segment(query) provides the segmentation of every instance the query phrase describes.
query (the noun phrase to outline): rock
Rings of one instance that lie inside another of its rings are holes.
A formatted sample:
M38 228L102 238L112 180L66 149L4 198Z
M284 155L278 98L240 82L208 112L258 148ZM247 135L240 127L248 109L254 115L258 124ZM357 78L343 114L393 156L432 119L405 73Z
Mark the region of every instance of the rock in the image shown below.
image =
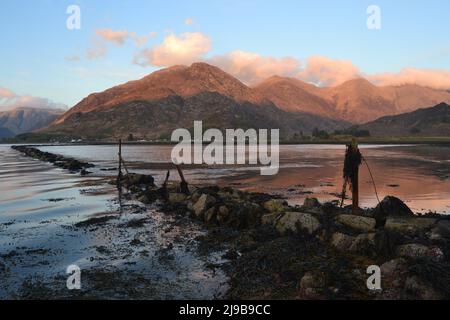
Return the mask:
M263 206L268 212L273 213L279 213L285 211L287 207L287 205L286 201L279 199L274 199L264 202Z
M421 244L412 243L414 244L408 244L402 245L397 248L397 254L402 257L412 258L415 259L426 258L430 259L434 261L439 261L443 260L444 256L443 252L439 248L435 247L431 248Z
M430 237L431 239L435 239L450 238L450 220L439 220L436 225L431 231Z
M257 243L253 237L249 234L248 233L244 233L239 237L238 242L240 247L245 250L246 249L248 249L254 247Z
M371 250L375 247L375 233L370 233L366 234L361 234L356 237L352 242L349 248L350 252L367 252Z
M374 217L381 226L383 225L386 218L389 217L413 217L414 213L410 209L403 201L395 197L391 196L386 196L381 202L381 203L377 205L373 212Z
M441 300L444 298L442 294L437 291L428 283L416 276L409 276L405 281L405 290L415 298L413 299L430 300Z
M331 241L331 245L337 249L337 250L342 251L349 250L352 244L355 239L356 238L342 233L337 232L332 235Z
M437 247L431 247L427 253L427 256L433 261L438 262L443 261L445 256L441 249Z
M175 193L171 192L168 197L168 201L173 204L179 203L185 201L187 197L185 194L181 193Z
M386 220L385 229L387 230L394 231L406 234L415 234L428 231L436 222L436 219L430 218L423 218L415 217L413 218L389 218Z
M225 205L223 205L218 208L217 217L217 219L219 223L222 223L227 221L230 215L230 213L228 209Z
M367 232L375 230L376 222L376 220L372 218L355 215L343 214L344 215L339 215L336 217L336 221L344 225L356 230L364 232Z
M424 245L418 244L404 244L406 245L402 245L397 248L397 254L402 257L416 258L420 258L426 256L426 252L428 251L428 247Z
M244 217L245 225L245 226L249 227L260 225L261 221L261 218L264 213L264 211L262 207L256 203L250 202L246 202L242 207L242 209L239 214Z
M299 288L300 294L308 298L318 298L322 294L324 289L326 285L326 277L324 273L318 272L313 272L309 271L304 274L300 281L298 286Z
M145 204L149 204L151 202L148 196L144 195L143 195L139 197L138 196L137 200Z
M122 179L122 183L123 183L129 187L132 186L138 185L155 186L154 183L154 178L150 175L139 174L133 173L132 173L125 175Z
M312 234L316 232L321 226L320 222L312 215L308 213L296 212L286 212L278 221L276 224L276 228L279 232L283 234L289 231L295 232L299 231L306 230L308 234Z
M388 277L398 277L399 274L402 274L407 272L406 261L402 258L397 258L384 263L380 267L382 275Z
M303 207L307 208L311 208L320 207L320 203L317 198L312 198L306 197L303 204Z
M266 225L275 225L276 220L282 215L278 213L272 213L270 214L264 214L261 218L261 224Z
M193 206L194 211L195 215L199 218L202 218L205 212L210 206L216 202L215 198L211 196L206 194L202 194L198 200Z
M216 219L216 207L212 207L206 211L205 214L205 222L208 224L214 223Z

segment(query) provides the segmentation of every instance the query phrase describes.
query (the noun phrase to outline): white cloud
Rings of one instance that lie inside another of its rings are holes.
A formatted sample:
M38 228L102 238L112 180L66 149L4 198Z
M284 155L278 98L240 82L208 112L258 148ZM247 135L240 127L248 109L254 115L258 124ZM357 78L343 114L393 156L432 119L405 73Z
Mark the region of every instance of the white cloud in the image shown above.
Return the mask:
M203 34L198 32L193 33L187 32L178 36L172 33L166 36L163 43L143 50L135 56L134 63L144 66L150 65L157 66L170 66L180 64L189 64L201 60L204 55L209 52L211 46L211 42L210 38Z
M450 89L450 72L446 70L414 69L416 68L406 68L397 73L384 73L368 76L369 80L378 85L386 86L391 85L397 86L407 84L415 84L432 88L438 89L442 89L446 90Z
M297 77L302 80L324 86L335 86L352 79L361 77L361 73L358 67L354 65L351 61L339 60L335 60L320 56L311 56L307 61L305 68L298 73Z
M333 59L322 56L312 56L303 61L290 57L282 57L264 56L257 53L238 50L212 57L206 56L210 53L212 40L202 32L186 32L178 35L170 31L165 37L162 43L143 49L135 54L133 63L143 66L166 67L180 64L189 65L194 62L203 61L217 66L244 82L252 84L265 79L273 75L295 77L301 80L323 86L335 86L352 79L360 77L364 77L375 84L380 85L391 85L414 84L439 89L450 89L450 72L445 70L433 70L406 68L397 73L382 73L371 75L366 74L350 61ZM150 38L157 37L155 32L141 35L125 30L97 29L91 46L87 51L86 56L89 60L105 57L108 52L107 42L122 46L129 40L133 41L138 48L145 45ZM194 23L193 19L189 17L184 21L188 25ZM70 61L74 61L77 57L65 57Z
M207 61L219 67L238 78L242 81L248 83L254 83L265 79L274 75L285 76L292 77L299 71L300 65L299 61L293 58L288 57L282 58L277 58L269 56L264 56L254 53L242 51L234 51L225 55L215 56Z
M94 59L104 58L108 53L108 49L107 44L111 43L117 46L123 46L128 40L132 40L137 47L140 47L146 44L150 38L156 37L157 33L155 32L150 32L144 35L138 35L137 33L124 30L114 30L106 28L104 29L98 29L94 31L94 37L92 38L91 45L86 52L86 58L91 60Z
M57 103L45 98L37 97L26 95L17 95L12 91L8 89L4 88L0 88L0 111L11 110L20 107L38 108L45 109L51 108L52 109L67 109L67 106L65 104Z
M95 34L103 40L112 42L118 45L122 46L125 42L131 35L130 34L127 30L115 31L111 29L99 29L95 31Z

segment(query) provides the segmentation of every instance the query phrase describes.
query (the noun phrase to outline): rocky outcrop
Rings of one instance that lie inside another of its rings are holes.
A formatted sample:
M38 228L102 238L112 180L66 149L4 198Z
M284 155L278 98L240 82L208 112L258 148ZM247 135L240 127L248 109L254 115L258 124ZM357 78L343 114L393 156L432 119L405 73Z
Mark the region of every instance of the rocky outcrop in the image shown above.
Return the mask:
M289 231L294 232L306 231L310 235L315 233L320 229L321 225L317 218L312 215L308 213L296 212L285 212L282 216L275 224L275 228L282 234L283 234Z
M412 217L415 215L404 202L397 198L392 196L386 196L381 202L381 203L376 206L372 213L372 214L377 221L377 226L383 226L385 222L387 217Z
M27 156L44 161L52 163L55 166L69 171L72 173L79 173L83 175L90 173L85 169L94 167L93 164L81 161L71 158L60 155L54 154L48 152L44 152L35 147L22 145L16 145L11 147L13 149L23 153Z
M402 233L407 234L424 233L433 227L436 223L436 219L430 218L414 217L409 218L389 218L386 220L385 229L392 231L396 231Z
M368 217L359 216L355 215L344 214L342 215L338 215L336 219L336 221L342 224L358 231L365 232L374 231L375 229L376 223L375 219Z

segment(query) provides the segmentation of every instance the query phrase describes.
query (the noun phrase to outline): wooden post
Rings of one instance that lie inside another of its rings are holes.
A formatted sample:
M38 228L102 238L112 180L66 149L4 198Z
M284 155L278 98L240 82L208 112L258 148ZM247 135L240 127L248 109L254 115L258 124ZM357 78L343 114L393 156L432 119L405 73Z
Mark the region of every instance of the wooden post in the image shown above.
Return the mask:
M118 157L119 163L118 167L117 186L118 191L119 195L119 201L120 211L122 208L122 200L121 202L122 194L122 184L121 186L122 178L122 170L121 166L122 162L121 151L121 139L119 139L119 146Z
M160 188L160 193L163 199L164 198L166 201L168 198L168 192L167 185L170 174L170 170L168 170L166 174L166 176L163 184L161 190Z
M185 179L182 171L180 166L178 165L176 165L176 167L181 179L180 188L180 192L183 193L187 194L191 193L189 191L188 184Z
M119 140L119 145L118 158L119 162L118 167L118 171L117 184L120 185L122 176L122 158L121 154L122 148L122 142L120 138Z
M351 147L353 156L355 162L352 183L352 214L356 214L355 215L360 213L359 206L359 166L361 163L361 156L356 139L352 139Z

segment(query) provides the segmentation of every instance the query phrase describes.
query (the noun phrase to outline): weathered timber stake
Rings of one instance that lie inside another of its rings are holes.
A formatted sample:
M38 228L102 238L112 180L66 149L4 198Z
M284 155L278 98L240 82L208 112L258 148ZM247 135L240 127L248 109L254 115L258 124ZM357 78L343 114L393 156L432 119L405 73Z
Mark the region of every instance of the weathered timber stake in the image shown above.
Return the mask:
M119 197L119 205L121 209L122 207L122 200L121 202L122 196L122 184L121 186L122 180L122 158L121 154L122 148L122 142L120 138L119 140L119 146L118 157L119 161L118 170L117 182L117 186Z
M178 165L176 165L177 170L181 179L180 188L180 192L185 194L189 194L190 193L189 191L188 184L185 179L181 167Z
M166 176L163 184L161 190L161 194L162 198L167 199L168 199L168 193L169 193L167 189L167 185L170 174L170 170L168 170L166 174Z

